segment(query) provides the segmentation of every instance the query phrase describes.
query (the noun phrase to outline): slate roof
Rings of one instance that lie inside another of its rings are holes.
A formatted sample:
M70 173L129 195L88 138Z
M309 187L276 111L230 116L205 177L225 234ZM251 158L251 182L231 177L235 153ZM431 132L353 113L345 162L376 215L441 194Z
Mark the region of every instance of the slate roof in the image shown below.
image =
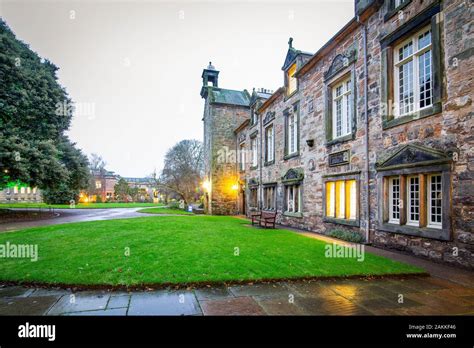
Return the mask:
M240 91L213 87L209 89L209 102L212 103L225 104L245 106L250 106L250 96L247 90Z

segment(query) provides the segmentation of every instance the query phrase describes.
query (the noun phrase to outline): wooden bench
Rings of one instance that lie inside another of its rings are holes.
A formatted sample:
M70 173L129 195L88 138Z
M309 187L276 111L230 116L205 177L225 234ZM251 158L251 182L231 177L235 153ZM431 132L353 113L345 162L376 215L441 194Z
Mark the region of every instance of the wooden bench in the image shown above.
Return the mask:
M270 211L259 211L261 212L257 212L251 213L252 225L258 224L260 226L266 228L275 228L276 220L276 212Z

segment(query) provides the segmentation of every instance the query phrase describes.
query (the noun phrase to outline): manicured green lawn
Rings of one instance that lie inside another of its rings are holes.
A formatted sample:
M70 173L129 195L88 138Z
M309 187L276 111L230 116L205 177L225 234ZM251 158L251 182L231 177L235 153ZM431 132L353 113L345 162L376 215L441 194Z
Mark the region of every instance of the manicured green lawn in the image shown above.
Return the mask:
M165 214L184 215L193 215L195 214L180 209L160 208L149 208L145 209L142 209L137 212L143 213L156 214Z
M50 226L0 234L0 243L38 244L39 258L35 263L28 259L0 258L0 280L21 281L36 281L48 283L135 285L157 283L213 282L291 278L315 276L379 275L421 272L418 268L366 253L364 262L359 262L353 258L325 258L325 242L313 239L284 230L267 230L250 227L247 221L231 217L201 216L196 218L159 216L139 218L77 223ZM128 249L131 255L124 255Z
M163 204L155 203L79 203L74 206L75 209L94 209L117 208L152 207L156 207L163 206ZM56 204L48 205L44 203L0 203L0 208L45 208L50 207L68 209L72 207L69 205Z

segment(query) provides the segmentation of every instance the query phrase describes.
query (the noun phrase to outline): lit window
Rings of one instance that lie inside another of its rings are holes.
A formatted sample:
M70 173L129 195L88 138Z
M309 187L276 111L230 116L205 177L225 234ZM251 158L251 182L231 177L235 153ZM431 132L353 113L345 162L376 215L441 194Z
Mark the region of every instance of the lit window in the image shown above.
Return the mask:
M258 165L258 152L257 141L257 137L254 137L252 138L251 139L252 160L252 167L257 167Z
M288 95L290 95L294 93L297 89L297 78L294 76L296 72L297 67L295 62L288 70L287 76L288 82Z
M25 193L25 187L21 187L20 189L20 193L23 194Z
M300 185L290 185L286 186L286 211L292 213L296 213L301 212L301 194Z
M266 144L266 162L270 162L274 160L274 130L273 126L269 126L266 130L266 136L265 140Z
M264 187L264 209L269 210L275 210L275 196L276 186L267 186L269 187Z
M349 180L328 181L325 185L326 193L326 217L347 220L356 220L357 216L357 195L356 180L353 179Z
M15 194L18 194L18 186L14 186L14 189L13 190Z
M424 29L401 44L394 49L395 73L395 94L396 112L397 116L404 116L423 109L432 105L433 101L432 64L432 48L431 31L428 27Z
M347 79L333 87L332 91L333 101L333 139L346 135L351 133L351 129L352 125L351 118L352 111L351 110L351 79Z
M101 182L102 181L96 181L95 184L96 189L100 189L102 187Z

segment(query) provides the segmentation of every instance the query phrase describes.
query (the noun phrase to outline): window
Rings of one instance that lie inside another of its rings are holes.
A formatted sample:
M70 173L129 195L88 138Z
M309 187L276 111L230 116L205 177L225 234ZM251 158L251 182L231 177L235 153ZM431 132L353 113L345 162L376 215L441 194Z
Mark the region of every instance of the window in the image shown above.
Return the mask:
M95 185L96 189L100 189L102 187L101 182L102 181L97 180L95 183Z
M34 187L32 192L34 193L32 194L36 194L37 193L37 189L38 188Z
M18 194L18 186L14 186L14 190L13 188L14 194Z
M345 180L327 181L325 185L326 201L326 217L341 220L357 220L357 188L355 179L351 179L349 180Z
M296 72L297 66L295 62L288 70L287 76L288 86L288 95L292 95L297 89L297 78L294 76Z
M389 179L390 180L389 207L389 222L394 223L399 223L400 219L400 180L397 176Z
M249 203L250 207L258 208L258 188L256 187L252 187L254 188L250 188L250 198Z
M252 160L252 167L257 167L258 165L258 155L257 138L256 136L251 138L251 142Z
M297 108L296 111L287 114L286 119L286 155L290 155L298 153L298 119Z
M286 186L286 212L293 213L297 213L301 212L301 194L300 185L290 185Z
M245 156L245 144L241 144L240 147L239 156L240 160L239 163L240 171L245 171L245 163L246 165Z
M255 125L257 122L257 115L252 108L251 113L251 125Z
M274 161L274 129L273 125L268 127L267 127L265 131L266 154L266 162L270 162Z
M438 174L430 175L428 181L428 227L441 228L442 222L442 177Z
M405 176L394 176L388 178L389 200L389 210L388 223L400 225L405 225L417 227L426 227L442 229L442 211L443 207L442 200L442 176L438 173L434 174L420 174ZM402 189L403 183L406 183L406 193ZM405 196L406 206L402 203Z
M27 193L30 194L31 192L31 188L29 187L27 187Z
M275 205L276 199L276 186L266 186L268 187L264 187L264 193L263 191L264 197L264 209L267 210L275 210L276 208L276 203Z
M23 194L25 193L25 187L21 187L20 189L20 193Z
M395 73L395 94L396 116L403 116L415 112L432 105L433 101L432 64L431 35L431 28L425 28L401 44L394 49Z
M418 176L409 176L408 179L408 195L407 199L408 207L408 219L407 224L417 226L419 226L420 218L420 185Z
M351 120L352 116L351 107L351 79L349 78L340 83L336 85L332 88L333 106L332 105L333 115L332 119L333 123L333 139L346 135L351 133Z

